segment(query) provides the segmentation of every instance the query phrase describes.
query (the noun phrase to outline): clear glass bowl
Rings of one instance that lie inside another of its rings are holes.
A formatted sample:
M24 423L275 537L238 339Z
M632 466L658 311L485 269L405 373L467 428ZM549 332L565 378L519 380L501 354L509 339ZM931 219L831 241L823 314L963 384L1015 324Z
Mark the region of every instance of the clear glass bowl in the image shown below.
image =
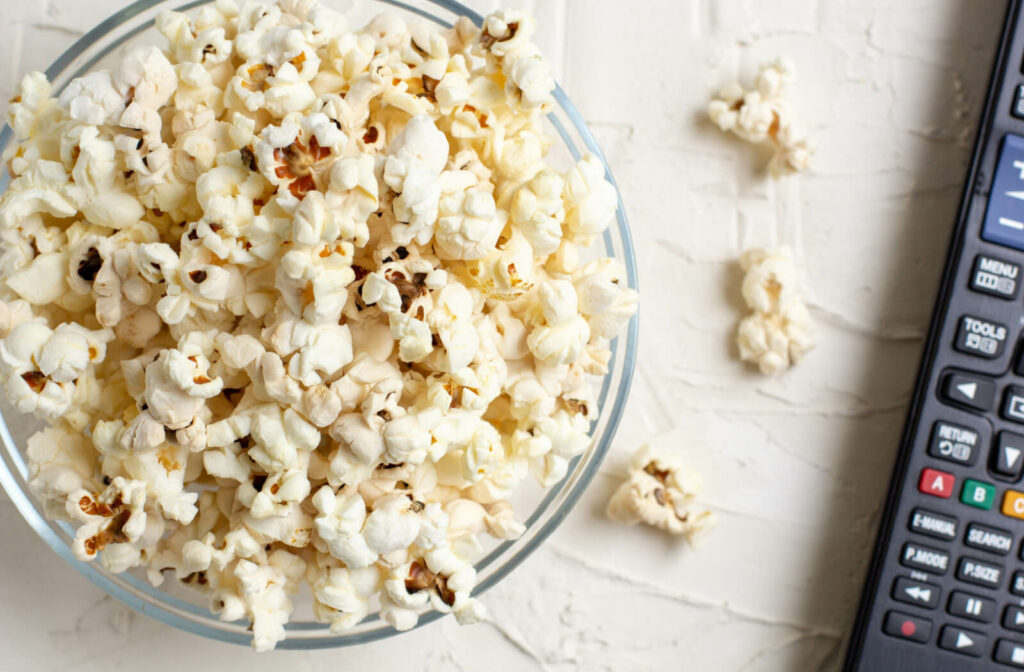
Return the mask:
M90 581L131 608L180 629L222 641L247 645L252 639L245 622L222 622L209 611L204 597L168 581L161 588L152 587L140 573L111 574L97 562L82 563L69 550L74 530L66 523L47 519L28 487L26 462L21 447L29 434L41 425L33 419L13 412L5 404L0 422L0 483L26 520L55 552ZM481 594L511 572L554 531L567 515L594 476L609 447L622 414L635 366L638 324L634 316L626 333L613 342L609 373L603 380L599 396L600 414L592 429L592 443L586 452L572 461L566 478L551 489L526 488L515 502L518 517L526 523L526 532L520 539L497 544L477 563L478 585L474 594ZM145 43L161 44L162 39L153 27L155 17L163 10L188 11L212 0L141 0L110 16L76 43L50 66L46 73L58 92L72 79L99 67L109 66L125 48ZM467 16L479 26L482 16L452 0L371 0L363 3L340 0L322 0L352 17L354 27L383 9L396 11L410 19L418 17L449 27L459 16ZM397 632L374 615L352 630L340 635L330 632L326 624L302 620L301 605L295 611L296 620L287 625L288 638L277 646L284 649L310 649L352 645L387 637ZM608 166L593 136L561 88L555 88L556 108L549 116L551 134L562 141L552 145L552 161L568 168L568 162L590 151ZM615 257L626 266L629 287L637 288L635 257L621 198L616 221L592 253ZM0 153L11 141L11 129L5 125L0 133ZM441 614L429 611L420 618L420 625L436 620ZM10 179L0 166L0 192Z

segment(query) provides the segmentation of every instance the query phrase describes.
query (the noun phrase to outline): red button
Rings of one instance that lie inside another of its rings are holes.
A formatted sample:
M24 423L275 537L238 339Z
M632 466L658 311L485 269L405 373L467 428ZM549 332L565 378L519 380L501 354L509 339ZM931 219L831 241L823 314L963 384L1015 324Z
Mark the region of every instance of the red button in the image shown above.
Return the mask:
M923 493L942 498L949 498L953 493L955 478L952 474L928 468L922 469L919 485L919 490Z

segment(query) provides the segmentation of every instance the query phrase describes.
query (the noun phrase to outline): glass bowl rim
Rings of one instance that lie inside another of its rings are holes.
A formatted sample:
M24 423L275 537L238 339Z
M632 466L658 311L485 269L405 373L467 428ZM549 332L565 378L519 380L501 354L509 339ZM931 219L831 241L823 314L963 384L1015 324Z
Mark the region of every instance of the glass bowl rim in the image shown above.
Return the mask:
M0 460L0 483L21 515L51 549L92 583L133 610L147 615L164 624L217 641L248 645L251 637L213 629L180 613L180 609L162 602L152 605L111 580L91 563L81 562L47 524L47 520L19 484L5 461ZM514 570L554 532L574 507L596 474L611 445L624 411L636 366L640 316L634 313L624 334L626 347L621 375L606 425L583 470L557 509L528 542L474 588L474 595L481 595ZM621 193L595 137L561 86L556 83L552 96L568 118L587 151L597 157L603 166L606 178L615 188L617 201L616 222L629 288L638 289L638 276L634 248ZM140 14L172 0L137 0L102 21L77 40L44 71L51 82L95 43ZM315 639L284 639L276 648L306 650L347 646L379 640L400 633L390 628L360 633L346 633ZM441 9L468 18L477 26L482 25L483 15L454 0L420 0ZM372 0L407 11L442 25L448 25L439 17L399 0ZM6 419L0 414L0 441L10 456L17 456L17 444L11 436ZM582 154L553 113L550 118L575 160ZM416 628L443 617L444 613L432 610L421 615ZM148 21L110 45L108 50L153 25ZM193 0L178 7L176 11L185 11L209 4L215 0ZM0 129L0 146L6 146L13 134L9 125L5 124ZM287 630L310 629L306 624L289 623ZM620 337L612 341L613 359L617 354ZM92 67L97 57L80 68L86 70ZM610 234L606 231L603 238L609 248ZM583 455L573 459L570 469Z

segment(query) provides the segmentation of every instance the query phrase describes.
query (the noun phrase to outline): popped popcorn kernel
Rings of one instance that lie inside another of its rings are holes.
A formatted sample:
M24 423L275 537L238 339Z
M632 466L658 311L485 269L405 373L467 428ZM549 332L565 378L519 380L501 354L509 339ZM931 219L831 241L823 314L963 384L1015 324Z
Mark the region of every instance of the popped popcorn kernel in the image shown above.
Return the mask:
M549 164L545 114L554 106L552 72L532 40L537 23L522 11L496 11L480 30L465 18L446 30L385 13L359 29L315 0L239 3L221 0L191 13L163 12L155 23L166 44L129 51L118 66L73 79L58 98L42 73L26 75L8 113L15 140L5 158L12 179L0 199L0 372L8 401L48 423L27 442L29 482L48 515L73 524L75 556L117 572L140 568L155 586L171 577L203 593L220 619L249 621L254 649L267 651L284 639L296 592L309 585L315 618L338 633L353 628L374 611L397 630L410 629L428 608L453 614L459 623L480 622L487 611L472 595L485 543L519 539L527 530L510 499L526 478L550 488L566 476L571 460L588 449L600 380L611 356L610 341L625 329L638 304L621 266L583 251L615 220L619 200L599 158L588 154L563 173Z
M796 80L795 68L789 60L782 58L761 64L751 90L746 90L738 83L734 82L722 88L707 107L709 118L723 131L732 133L746 142L772 145L774 155L769 163L769 170L774 177L799 172L809 167L815 148L814 142L807 139L794 114L788 95Z
M755 363L763 375L777 375L800 361L815 344L812 321L799 290L797 273L788 248L749 250L740 257L740 264L746 274L742 286L743 298L752 312L740 322L736 337L741 359Z
M700 546L717 521L714 513L699 506L697 502L701 489L701 481L698 475L684 468L679 460L667 454L658 452L646 444L636 451L631 459L626 480L619 486L608 503L606 513L613 520L631 525L642 522L674 535L684 535L689 543L696 547Z

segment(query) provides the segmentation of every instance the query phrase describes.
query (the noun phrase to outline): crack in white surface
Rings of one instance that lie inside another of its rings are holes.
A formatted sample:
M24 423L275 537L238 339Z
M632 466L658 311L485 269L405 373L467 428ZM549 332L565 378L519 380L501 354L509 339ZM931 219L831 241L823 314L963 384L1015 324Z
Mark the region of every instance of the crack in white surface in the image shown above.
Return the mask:
M834 631L811 626L788 619L760 614L735 606L727 601L716 601L682 592L628 573L601 563L588 556L567 549L556 543L549 542L548 548L557 555L613 580L628 584L649 595L685 604L702 610L719 611L728 618L755 624L777 627L783 627L811 635L835 639L841 639L843 635Z

